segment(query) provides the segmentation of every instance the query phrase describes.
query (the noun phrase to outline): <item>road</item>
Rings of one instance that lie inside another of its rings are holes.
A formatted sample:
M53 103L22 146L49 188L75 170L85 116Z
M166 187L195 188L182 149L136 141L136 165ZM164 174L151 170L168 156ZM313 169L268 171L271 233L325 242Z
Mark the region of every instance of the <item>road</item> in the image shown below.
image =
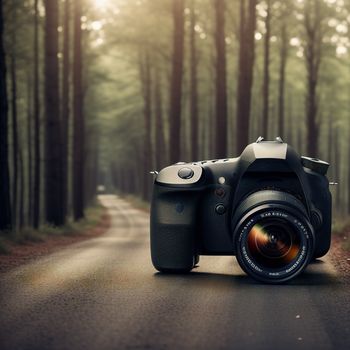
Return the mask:
M339 277L328 258L311 265L304 274L287 285L274 286L260 284L245 276L233 257L202 257L199 268L187 275L163 275L156 272L151 265L149 250L149 214L134 208L119 197L102 195L101 200L112 216L112 226L103 236L75 244L6 273L0 274L0 349L224 349L350 349L350 285Z

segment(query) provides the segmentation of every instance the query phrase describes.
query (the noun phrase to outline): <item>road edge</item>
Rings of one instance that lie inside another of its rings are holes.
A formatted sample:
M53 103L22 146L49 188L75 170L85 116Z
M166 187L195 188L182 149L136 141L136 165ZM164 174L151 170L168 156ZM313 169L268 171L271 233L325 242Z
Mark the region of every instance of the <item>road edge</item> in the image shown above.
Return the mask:
M43 256L48 255L75 243L91 239L101 235L108 231L111 225L111 217L107 208L103 207L103 210L96 225L84 231L79 231L69 235L69 233L56 236L47 236L44 241L38 242L26 242L23 244L9 242L10 246L10 250L8 254L0 254L0 273L6 272Z

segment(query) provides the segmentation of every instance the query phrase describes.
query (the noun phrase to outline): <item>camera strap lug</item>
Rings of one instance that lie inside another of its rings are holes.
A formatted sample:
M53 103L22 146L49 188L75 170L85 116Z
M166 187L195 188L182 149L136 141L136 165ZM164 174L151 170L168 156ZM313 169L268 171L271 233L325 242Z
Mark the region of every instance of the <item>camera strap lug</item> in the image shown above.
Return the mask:
M276 142L283 143L284 143L281 137L279 136L278 136L275 138Z

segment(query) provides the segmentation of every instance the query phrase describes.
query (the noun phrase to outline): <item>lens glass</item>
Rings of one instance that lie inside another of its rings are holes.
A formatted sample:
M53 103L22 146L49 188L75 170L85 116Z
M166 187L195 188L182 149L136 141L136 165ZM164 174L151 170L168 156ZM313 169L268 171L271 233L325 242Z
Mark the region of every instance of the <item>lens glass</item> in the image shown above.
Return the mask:
M264 219L255 224L251 229L249 233L247 242L250 255L254 262L262 268L277 269L283 268L293 262L297 257L301 248L301 243L299 234L295 227L293 227L291 223L281 219L274 218L270 219Z

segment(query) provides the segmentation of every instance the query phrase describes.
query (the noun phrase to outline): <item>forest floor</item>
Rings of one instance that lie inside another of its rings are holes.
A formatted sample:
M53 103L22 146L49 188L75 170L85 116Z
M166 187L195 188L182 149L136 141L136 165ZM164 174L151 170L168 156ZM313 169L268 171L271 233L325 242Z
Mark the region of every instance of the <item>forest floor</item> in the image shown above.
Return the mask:
M0 272L5 272L13 268L51 253L71 244L96 237L106 232L110 226L111 220L106 208L100 206L87 209L86 219L76 224L68 226L60 230L49 227L42 227L39 232L35 231L31 231L28 238L25 234L20 238L10 239L1 241L3 249L0 255Z
M350 278L350 228L347 228L344 232L340 233L334 233L332 237L332 241L330 253L330 257L333 263L336 268L341 274L341 275L346 276Z
M336 218L332 228L333 231L332 236L332 241L330 253L331 260L333 261L334 265L342 275L350 278L350 218L345 218L339 217Z

